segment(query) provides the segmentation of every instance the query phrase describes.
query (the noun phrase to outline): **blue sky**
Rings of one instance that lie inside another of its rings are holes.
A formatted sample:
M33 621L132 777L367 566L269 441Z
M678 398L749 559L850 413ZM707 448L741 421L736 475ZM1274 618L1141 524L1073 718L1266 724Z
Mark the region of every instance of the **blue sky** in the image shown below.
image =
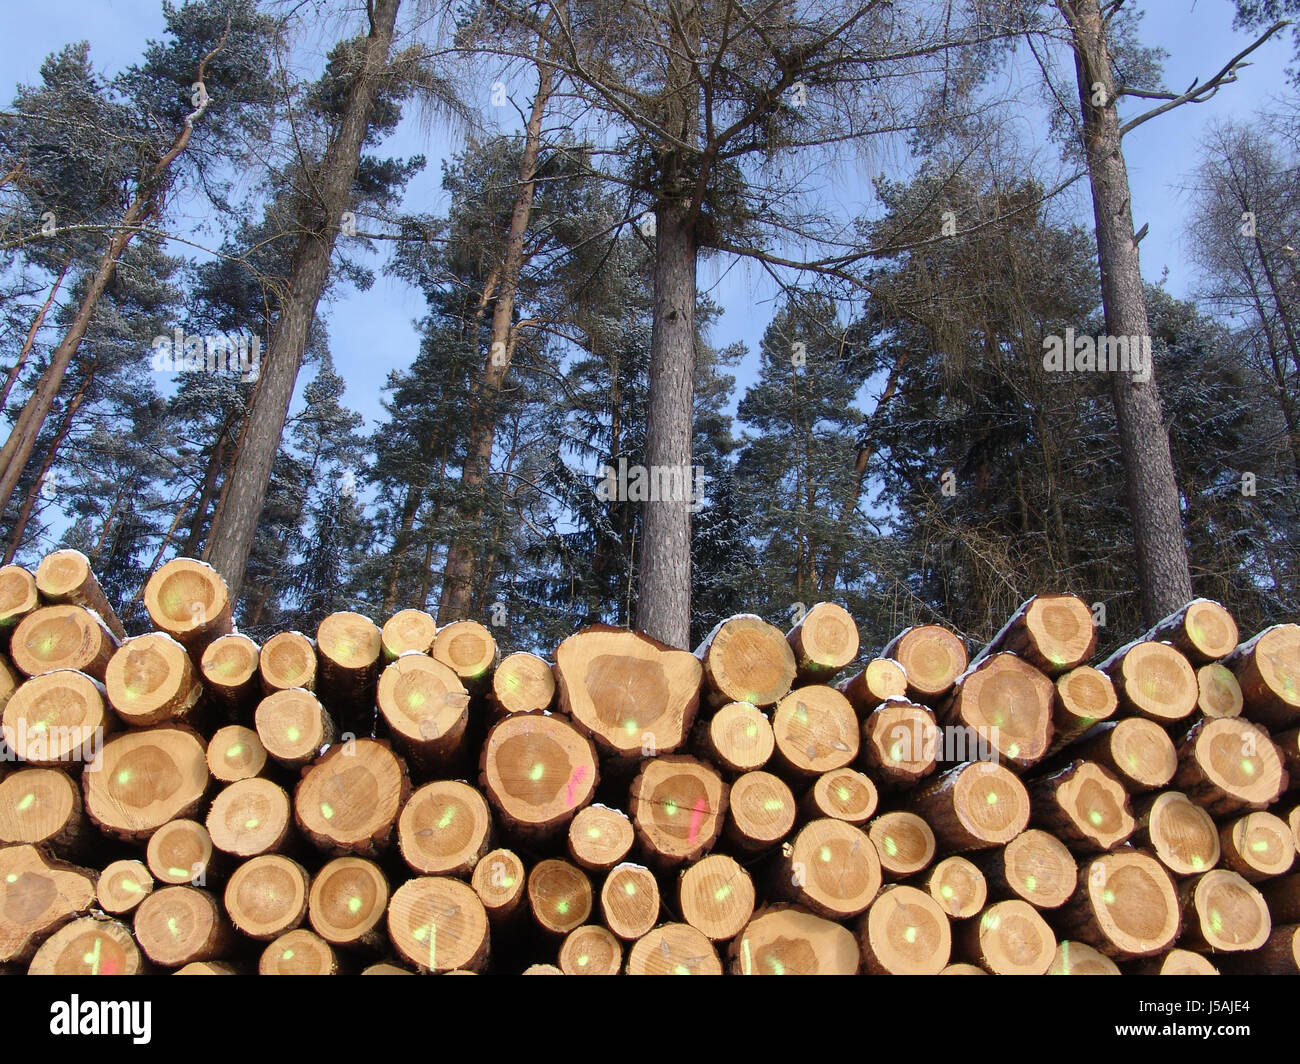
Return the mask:
M1285 87L1283 70L1292 56L1289 34L1269 42L1255 56L1238 81L1205 105L1184 107L1145 125L1125 140L1136 225L1150 224L1150 232L1141 245L1143 275L1153 282L1168 268L1168 288L1176 295L1188 295L1197 284L1184 255L1182 231L1188 200L1182 190L1199 162L1197 145L1207 123L1215 118L1250 115L1273 106ZM77 39L88 39L98 68L113 73L137 58L145 40L162 34L161 5L155 0L46 0L36 5L4 0L0 18L0 88L8 102L17 83L34 81L44 56ZM369 292L340 291L327 311L336 366L348 382L347 402L373 425L382 415L379 388L388 372L411 364L418 342L412 323L422 312L422 302L413 289L380 273ZM1165 81L1168 86L1185 87L1196 77L1206 79L1252 38L1231 28L1234 5L1227 0L1162 0L1144 5L1143 43L1166 48ZM699 282L725 310L713 334L718 346L740 339L751 351L739 372L740 392L756 368L758 342L772 313L775 288L762 270L751 264L715 259L701 263ZM439 186L441 160L455 145L445 131L408 117L385 146L390 155L426 154L428 169L408 187L407 209L445 213L447 202ZM838 173L836 193L842 203L866 202L872 173ZM298 56L300 70L317 73L333 27L324 28L304 41ZM1082 182L1064 205L1079 221L1091 226L1091 207ZM484 105L497 73L485 70L480 89ZM1039 120L1028 107L1023 119L1031 125ZM1042 156L1056 162L1050 148Z

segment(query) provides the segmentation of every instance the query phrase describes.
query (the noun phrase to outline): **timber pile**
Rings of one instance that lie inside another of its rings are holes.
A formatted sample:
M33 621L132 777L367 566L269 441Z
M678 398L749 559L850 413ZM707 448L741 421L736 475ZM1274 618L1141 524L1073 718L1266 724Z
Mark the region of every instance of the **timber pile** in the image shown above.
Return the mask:
M83 556L61 550L32 573L13 565L0 569L0 694L7 756L0 763L0 969L36 973L423 973L627 974L1295 972L1300 968L1300 793L1300 625L1278 624L1242 642L1225 608L1201 599L1095 664L1097 634L1087 605L1070 594L1033 597L973 659L957 635L930 623L906 629L876 654L862 654L854 618L836 604L819 603L787 634L751 614L725 620L690 654L633 632L598 625L564 639L551 664L527 652L501 657L490 629L468 620L439 628L425 612L405 609L380 627L354 612L330 615L314 634L281 632L261 646L233 630L227 588L208 566L182 558L160 567L143 592L156 631L128 638Z

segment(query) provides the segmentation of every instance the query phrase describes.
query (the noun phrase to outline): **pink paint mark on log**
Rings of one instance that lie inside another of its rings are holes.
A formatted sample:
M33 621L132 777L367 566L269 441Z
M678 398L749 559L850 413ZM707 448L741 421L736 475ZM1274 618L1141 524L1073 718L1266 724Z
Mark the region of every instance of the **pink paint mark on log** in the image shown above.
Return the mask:
M573 806L575 802L575 795L578 787L585 778L587 771L586 766L580 765L575 767L573 772L566 786L566 801L569 806Z
M696 840L700 825L703 820L706 807L706 799L702 795L697 801L692 811L691 821L689 831L689 840L692 845Z

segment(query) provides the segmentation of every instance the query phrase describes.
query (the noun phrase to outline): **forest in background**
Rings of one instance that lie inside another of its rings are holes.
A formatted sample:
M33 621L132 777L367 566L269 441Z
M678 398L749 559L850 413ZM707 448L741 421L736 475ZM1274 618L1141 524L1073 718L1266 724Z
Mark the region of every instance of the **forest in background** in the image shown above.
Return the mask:
M1069 221L1057 182L1003 121L1025 102L997 97L990 76L1016 54L1042 66L1032 102L1049 116L1053 151L1098 198L1112 192L1089 145L1124 108L1113 146L1165 109L1231 92L1242 59L1183 92L1167 91L1130 5L1083 0L922 3L548 2L285 4L219 0L167 6L167 37L141 44L139 63L110 77L95 67L93 43L69 43L0 113L0 389L9 436L0 459L0 537L5 561L32 565L56 546L85 551L130 632L149 627L140 596L149 573L178 554L209 560L238 592L237 624L255 638L348 609L381 620L407 606L491 623L504 647L545 651L588 623L645 627L674 643L675 582L687 581L691 646L724 616L751 611L787 628L814 601L842 601L875 648L908 623L943 622L979 645L1032 593L1075 591L1099 612L1103 648L1148 624L1154 572L1183 567L1194 593L1224 602L1245 632L1300 616L1300 179L1300 108L1208 122L1186 230L1200 285L1192 300L1147 283L1126 291L1111 232ZM374 428L346 406L331 352L327 304L340 289L373 284L377 268L421 292L425 308L408 368L372 382L387 414ZM1161 421L1134 433L1142 443L1167 438L1183 560L1141 505L1169 480L1116 422L1127 398L1114 373L1056 372L1044 365L1045 337L1118 333L1119 308L1142 308ZM695 287L695 262L716 255L760 262L784 291L763 336L756 379L737 384L740 350L711 339L721 308ZM844 218L807 188L828 160L902 140L913 160L907 179L875 179L870 216ZM403 192L428 159L388 157L382 144L407 111L457 130L458 151L440 164L448 211L430 214ZM702 495L663 504L602 472L682 467ZM324 19L339 32L323 68L306 80L289 74L296 35ZM1237 0L1238 21L1256 43L1281 34L1295 0ZM503 135L470 86L504 68L519 130ZM176 202L204 203L204 234L174 229Z

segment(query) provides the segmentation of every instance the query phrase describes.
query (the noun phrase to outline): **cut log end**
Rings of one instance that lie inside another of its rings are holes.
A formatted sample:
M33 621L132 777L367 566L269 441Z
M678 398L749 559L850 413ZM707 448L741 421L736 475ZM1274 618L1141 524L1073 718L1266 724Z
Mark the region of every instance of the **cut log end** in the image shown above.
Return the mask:
M896 659L907 675L907 696L930 706L948 692L970 662L962 640L945 628L935 625L924 625L911 628L900 634L886 649L884 656Z
M698 707L701 672L700 662L690 653L668 647L640 633L596 625L563 640L557 648L555 672L558 684L558 705L584 734L589 735L603 752L624 758L636 758L674 751L684 743Z
M1121 975L1121 971L1114 961L1086 943L1065 940L1059 943L1047 975Z
M106 833L127 840L144 839L170 820L192 815L201 803L209 783L205 747L201 739L186 727L164 725L131 731L110 739L82 776L87 815Z
M787 634L787 640L794 654L798 679L802 682L826 683L837 672L856 658L860 645L857 626L851 614L836 603L822 602L812 606L797 625Z
M1219 718L1198 722L1178 749L1179 767L1174 784L1215 816L1246 809L1263 809L1274 802L1288 785L1288 776L1277 748L1263 727L1241 718Z
M925 820L948 853L983 849L1008 843L1025 829L1030 817L1029 797L1024 784L1005 767L991 762L979 761L958 766L924 785L910 796L908 808Z
M1053 707L1053 749L1063 746L1077 738L1097 723L1110 719L1118 709L1118 701L1112 681L1106 674L1091 666L1082 665L1063 673L1055 682L1056 692Z
M371 861L356 857L341 857L326 863L312 880L308 900L308 918L314 931L325 941L338 946L351 946L368 943L376 937L389 903L390 893L388 883L381 869Z
M421 875L450 875L468 877L484 853L490 848L491 818L487 802L479 792L467 784L453 781L434 781L414 791L402 809L398 822L398 845L403 858L412 870Z
M683 873L678 885L679 907L684 920L714 942L733 939L752 918L756 897L754 885L746 870L730 856L713 854L694 864Z
M1073 894L1077 885L1077 864L1067 847L1054 836L1042 830L1029 829L1008 843L998 860L998 882L1007 897L1017 897L1042 910L1060 908Z
M260 698L260 650L256 643L245 635L230 634L219 637L207 645L200 659L200 668L205 688L226 705L231 712L244 713Z
M162 967L174 968L196 961L220 959L230 941L229 926L215 899L205 891L189 886L167 886L150 893L135 910L134 931L137 942L152 962Z
M1099 764L1088 761L1076 761L1056 775L1035 784L1033 818L1037 825L1053 832L1077 852L1088 853L1111 850L1129 839L1136 827L1126 792L1118 779Z
M7 745L19 758L31 765L67 769L70 763L88 765L100 751L105 732L111 722L101 687L89 676L73 670L61 670L32 677L16 689L3 708L3 736Z
M1199 662L1215 661L1229 655L1238 645L1239 631L1236 623L1230 612L1219 603L1206 599L1198 599L1189 604L1181 613L1181 622L1176 632L1171 633L1174 644L1191 658Z
M1169 723L1187 718L1195 711L1198 691L1195 672L1185 656L1172 647L1163 643L1148 641L1131 645L1118 657L1113 657L1101 666L1113 679L1122 706L1127 712L1163 723Z
M47 602L75 604L96 612L118 639L125 639L126 633L92 569L88 558L81 551L66 549L53 552L42 559L35 574L35 582L38 590Z
M860 731L857 718L847 698L833 688L820 684L799 688L782 698L773 713L772 722L778 766L796 777L810 779L826 772L848 766L858 755L860 747Z
M881 703L891 698L905 698L907 689L907 678L902 666L894 660L882 657L874 659L859 673L837 684L835 688L847 697L859 716L865 716Z
M590 871L606 871L623 861L631 850L635 840L635 833L630 818L622 811L599 805L591 805L580 811L570 824L568 832L568 851L571 858L581 867Z
M500 817L504 830L531 837L549 838L564 830L577 811L591 802L597 783L597 760L593 744L565 721L543 714L517 714L503 719L491 728L483 748L479 776L484 793Z
M789 787L775 775L761 770L741 775L731 786L726 829L728 839L743 850L757 852L772 847L786 837L794 826L797 810L795 799Z
M1130 959L1152 956L1168 950L1178 936L1180 925L1179 903L1170 873L1150 855L1136 850L1128 850L1097 856L1080 868L1080 887L1068 914L1079 922L1071 931L1113 959Z
M154 881L146 866L138 860L123 859L112 862L106 866L98 878L96 888L96 897L99 907L111 915L124 915L133 911L154 888Z
M104 680L108 700L118 715L128 726L144 726L189 718L204 690L198 673L183 646L171 637L161 633L150 633L126 640L117 649L107 664Z
M317 657L316 649L309 638L298 631L285 631L273 635L261 648L258 665L263 693L267 696L279 691L297 688L311 691L316 687Z
M650 859L662 867L671 867L695 860L710 849L721 831L728 804L728 787L716 770L696 759L679 755L669 755L646 761L629 789L629 809L637 835Z
M339 971L339 959L333 948L312 932L299 928L281 935L268 945L258 960L258 975L282 975L307 976L336 975Z
M498 650L495 638L487 627L475 621L465 620L451 623L439 629L433 642L430 652L434 658L451 668L467 688L479 687L486 681L497 660Z
M1258 950L1267 940L1272 930L1271 916L1265 900L1258 890L1237 873L1226 869L1214 869L1193 880L1186 881L1180 890L1184 906L1184 933L1180 943L1189 948L1206 950L1213 953Z
M775 748L775 740L771 723L759 709L750 703L733 702L722 706L706 725L705 748L710 760L727 771L737 774L762 768L772 756Z
M586 922L592 911L594 898L591 882L583 871L569 862L558 859L548 859L540 862L529 872L527 884L527 899L534 921L545 931L561 937Z
M1225 666L1217 662L1200 666L1197 671L1197 682L1198 692L1197 707L1204 717L1213 718L1241 716L1244 704L1241 688L1234 674Z
M258 737L267 753L278 763L288 768L299 768L313 761L321 749L335 739L334 720L311 692L300 688L276 690L258 704L254 719Z
M492 701L498 713L506 714L547 710L554 704L557 690L554 672L551 665L536 655L524 652L508 654L500 663L492 675Z
M24 617L39 607L40 601L34 576L25 568L13 564L0 567L0 637L7 646L15 628Z
M318 849L335 856L375 856L389 847L398 813L409 793L410 785L404 765L382 741L360 739L332 747L305 772L295 791L294 800L295 822Z
M1234 672L1242 690L1245 716L1271 729L1280 729L1300 725L1300 624L1278 624L1267 629L1245 644L1225 662Z
M1172 779L1177 767L1177 752L1167 732L1152 721L1139 718L1130 718L1118 722L1110 734L1108 756L1103 761L1131 790L1142 791L1163 787Z
M715 697L724 702L749 702L761 707L774 705L789 691L797 671L794 654L784 634L778 629L755 616L743 615L725 620L696 652L702 659L705 680Z
M62 669L70 669L85 673L103 683L107 666L119 642L100 619L82 607L74 605L43 606L24 617L13 633L9 649L11 661L24 675L31 676Z
M73 854L86 839L81 794L76 782L65 773L46 768L25 768L8 775L0 783L0 846L28 843L47 847L54 852L66 855Z
M860 922L858 935L864 969L874 974L907 974L938 975L950 962L952 939L949 921L940 905L927 893L911 886L895 885L884 889L873 902Z
M118 921L96 916L88 916L77 919L61 928L48 938L37 951L28 969L29 975L71 975L75 976L140 975L144 966L142 955L128 928Z
M1044 975L1050 967L1056 952L1056 939L1052 930L1035 908L1025 901L1016 899L993 903L961 930L958 937L960 955L993 974L1006 975Z
M252 859L240 865L231 876L224 894L225 908L235 928L250 938L261 941L270 941L298 927L307 913L309 878L305 869L295 861L278 854L266 854Z
M283 842L290 828L292 812L289 795L280 786L267 779L255 777L236 781L223 788L214 798L205 823L214 846L220 851L239 857L251 857L270 852Z
M951 702L941 708L941 715L973 730L979 744L989 746L1007 764L1021 768L1033 765L1046 755L1051 745L1056 687L1047 676L1010 653L997 653L981 661L959 683Z
M878 839L874 839L858 828L840 820L820 819L803 826L791 845L780 874L788 876L791 886L786 892L802 907L830 919L847 919L863 912L879 892L883 876L882 863L877 851ZM905 833L894 829L894 837L902 837ZM890 870L896 872L899 859Z
M95 901L95 882L84 870L50 859L33 846L24 844L0 848L0 963L28 960L43 939L63 924L87 911Z
M1225 866L1252 882L1256 882L1285 874L1291 869L1296 857L1296 847L1289 823L1270 812L1255 811L1223 825L1219 832Z
M722 966L715 948L701 932L687 924L669 923L653 929L637 940L630 948L625 971L630 975L722 975Z
M472 886L492 921L497 922L507 919L518 910L523 901L526 884L526 872L522 860L509 849L496 849L484 855L474 869L471 879Z
M974 916L984 908L987 900L988 890L985 876L975 864L966 858L954 855L943 859L933 866L925 880L928 892L946 915L954 919L967 919Z
M868 834L877 851L884 879L892 881L914 875L928 866L936 854L936 837L929 824L914 813L903 811L891 811L879 815L868 824Z
M933 712L927 708L899 699L890 699L871 712L862 724L862 759L871 776L884 787L896 789L907 788L935 770L939 744L939 733Z
M617 975L622 968L623 958L622 946L616 937L605 927L598 925L585 925L571 931L564 940L559 951L558 961L561 972L567 975Z
M424 768L446 765L460 748L469 720L469 694L453 670L443 663L427 656L407 653L390 664L380 673L376 698L380 714L398 746Z
M1135 962L1131 967L1132 974L1155 975L1220 975L1219 970L1209 959L1201 954L1183 949L1172 949L1166 953L1155 957Z
M355 612L336 612L326 616L319 625L316 636L316 648L323 670L327 665L341 674L363 677L377 668L381 656L382 646L380 629L368 618Z
M1167 790L1144 804L1137 836L1139 841L1152 849L1160 861L1177 877L1197 875L1214 867L1219 861L1221 849L1216 826L1206 811L1190 801L1180 792Z
M810 818L830 817L856 825L866 824L875 813L879 800L877 788L868 775L850 768L831 770L818 777L804 800L803 809Z
M1062 671L1072 669L1087 661L1095 649L1097 638L1096 627L1089 605L1075 595L1044 594L1034 597L1026 611L1024 620L1028 643L1033 651L1031 660L1034 665L1054 675Z
M393 894L387 912L388 934L394 946L404 959L424 972L443 972L460 969L477 971L487 963L489 948L489 928L486 910L475 891L461 881L445 877L418 877L403 883Z
M218 573L205 563L186 558L176 558L164 564L147 581L143 595L144 604L155 627L175 637L196 657L213 640L232 631L231 608L227 586Z
M751 975L856 975L860 965L859 942L848 928L792 906L773 905L758 912L728 949L728 966L731 974Z
M599 899L604 924L618 937L627 941L639 939L650 931L658 920L661 900L657 882L652 872L646 867L632 863L623 863L611 870L601 888Z
M179 976L202 975L234 975L241 974L240 969L231 963L216 961L199 961L184 965L171 974Z
M164 885L202 884L208 877L214 849L208 830L200 823L190 819L177 819L164 824L150 837L146 851L146 863L155 880Z
M214 779L222 783L231 783L261 775L267 763L267 752L255 731L241 725L230 725L217 729L208 744L206 758L209 770Z
M412 975L413 973L405 969L387 962L378 963L370 965L363 969L361 975Z
M436 634L436 621L425 610L405 609L390 617L381 628L381 642L384 658L389 661L409 652L429 654Z

